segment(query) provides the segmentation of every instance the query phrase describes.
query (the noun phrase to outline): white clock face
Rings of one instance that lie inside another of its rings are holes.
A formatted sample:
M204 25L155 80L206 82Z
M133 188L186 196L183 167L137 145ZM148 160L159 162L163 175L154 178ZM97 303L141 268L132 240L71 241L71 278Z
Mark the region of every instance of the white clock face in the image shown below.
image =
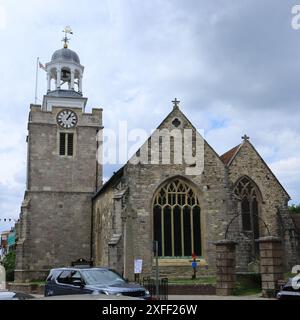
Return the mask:
M67 129L75 127L77 123L77 116L75 112L69 109L63 109L65 110L60 111L57 116L57 123L62 127Z

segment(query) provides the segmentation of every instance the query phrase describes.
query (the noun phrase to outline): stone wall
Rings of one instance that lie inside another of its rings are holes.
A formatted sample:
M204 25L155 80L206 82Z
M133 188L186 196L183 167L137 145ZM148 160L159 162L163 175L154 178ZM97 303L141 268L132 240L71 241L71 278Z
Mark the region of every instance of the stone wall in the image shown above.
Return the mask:
M294 231L296 242L295 240L296 250L296 258L297 264L300 264L300 215L298 214L293 214L292 217L293 222L295 227L295 231Z
M236 278L236 242L228 240L221 240L216 243L216 257L217 275L216 294L224 296L231 295L234 293Z
M264 237L259 239L260 253L260 269L262 284L262 295L265 297L275 297L276 293L279 289L279 282L284 279L283 272L283 263L282 259L283 255L282 250L282 242L280 238L270 236L268 237Z
M102 127L101 110L93 109L92 113L82 113L82 109L74 109L78 117L78 122L76 128L68 130L62 130L56 123L56 115L62 108L54 107L52 111L42 111L40 106L33 105L30 112L28 127L28 152L27 175L27 187L23 204L21 210L19 233L17 242L16 273L16 280L35 280L44 278L50 268L68 266L73 261L79 258L90 259L91 255L91 242L92 196L96 189L102 181L102 168L96 162L96 154L97 150L96 133ZM62 131L74 132L74 156L59 156L59 133Z
M75 111L78 117L78 123L75 129L63 130L56 123L56 114L64 108L53 108L52 112L41 111L40 107L34 106L30 111L28 127L28 183L27 190L36 191L88 192L93 193L96 189L96 181L99 188L102 177L102 168L99 164L96 170L96 158L97 146L96 137L97 131L101 126L101 114L100 110L94 109L92 114L88 114L82 113L80 109ZM74 156L59 156L59 132L68 132L74 134ZM98 177L95 173L98 172Z
M193 274L193 270L191 266L191 262L189 265L181 265L174 262L175 263L169 263L169 265L168 266L164 265L163 266L159 266L159 275L161 278L168 277L166 278L177 279L191 279ZM207 266L204 267L198 266L196 270L197 270L197 277L206 276L211 276L215 275L215 271L210 268ZM155 278L156 267L154 263L153 262L152 269L152 273L150 277Z
M126 251L125 257L120 257L119 264L132 272L127 276L133 279L133 259L143 259L143 276L153 275L154 270L152 246L153 236L153 216L152 207L154 194L163 184L175 178L181 179L194 189L200 201L202 234L202 257L205 261L206 268L200 271L206 274L213 274L216 270L216 252L214 243L226 237L237 242L236 255L237 271L243 272L249 271L248 264L252 262L251 241L242 231L242 222L240 214L240 205L233 194L233 187L235 182L244 175L250 177L257 185L263 196L261 211L261 218L266 222L271 233L278 233L279 227L277 217L278 208L286 207L288 195L249 142L243 143L238 154L229 167L226 167L214 150L204 141L203 149L196 152L204 152L204 170L201 174L189 175L186 170L192 167L185 162L181 164L174 162L174 156L176 152L171 142L171 164L162 164L161 156L164 146L159 142L154 142L159 145L160 154L159 163L150 163L154 154L141 152L151 145L153 141L148 140L127 164L122 169L122 173L112 178L108 183L109 187L98 194L94 201L97 208L113 226L116 220L122 224L122 233L126 221L126 241L121 237L119 245ZM174 129L174 119L179 120L180 124L177 129L195 129L189 121L177 107L166 118L158 128L172 130ZM162 267L162 275L178 276L189 275L189 267L171 261ZM119 181L129 190L122 200L125 204L125 208L120 211L116 206L114 195L119 192L116 187ZM106 223L99 231L104 242L116 231ZM107 262L108 248L97 261ZM267 231L261 225L261 235L266 235ZM227 234L225 235L230 220L232 222ZM142 163L142 159L147 159L149 164ZM107 249L107 244L103 243L103 247ZM135 161L139 164L133 164L131 160Z
M17 280L35 280L39 279L37 272L41 273L41 278L53 267L71 266L71 262L79 258L90 259L91 227L91 194L87 193L40 192L27 192L27 198L30 202L26 221L27 227L26 234L18 240L17 246L17 250L22 248L24 254L21 262L17 253ZM18 279L21 270L23 274L22 278ZM21 214L21 224L23 223Z
M289 196L263 160L256 151L250 142L244 141L240 147L238 152L232 161L229 166L229 177L231 188L237 182L239 178L246 176L250 178L257 186L262 196L262 200L260 204L260 222L260 236L268 236L269 234L275 236L282 236L284 241L284 245L286 249L285 254L286 258L285 260L286 270L288 270L295 255L292 242L294 241L290 236L286 236L285 231L281 230L288 228L290 217L286 210ZM239 253L244 252L247 245L247 238L237 234L235 234L239 237L237 249L237 264L240 266L239 271L247 271L246 256ZM235 223L236 230L241 230L241 215ZM268 228L268 231L264 224L265 222Z
M182 179L194 188L200 201L201 211L202 237L203 258L206 260L207 268L213 273L215 269L215 253L214 242L224 238L227 221L230 214L227 209L229 198L227 187L227 181L226 170L224 165L218 156L206 142L204 145L204 172L199 175L187 175L185 170L189 167L186 163L180 164L134 164L128 163L124 168L124 172L122 178L128 189L128 195L126 199L126 215L130 216L131 226L130 234L127 234L127 241L131 241L133 245L133 251L129 254L126 260L133 266L133 259L143 259L143 275L151 275L152 271L152 263L153 255L152 250L153 232L152 205L153 197L157 189L165 182L176 177ZM193 128L190 123L181 112L176 108L164 121L159 128L162 129L167 128L173 130L172 120L177 117L181 123L181 129L188 128ZM95 199L95 203L100 202L108 202L100 195ZM170 265L170 273L174 274L174 267ZM97 209L104 204L96 204ZM181 269L178 267L178 275ZM203 152L203 150L198 150L198 152ZM105 215L110 210L106 210ZM133 277L133 273L129 276ZM108 232L103 230L104 233Z
M108 258L109 252L108 248L108 244L109 240L113 233L113 217L114 213L113 196L113 189L110 185L105 192L101 193L93 205L93 217L94 221L93 236L93 258L95 266L109 266Z

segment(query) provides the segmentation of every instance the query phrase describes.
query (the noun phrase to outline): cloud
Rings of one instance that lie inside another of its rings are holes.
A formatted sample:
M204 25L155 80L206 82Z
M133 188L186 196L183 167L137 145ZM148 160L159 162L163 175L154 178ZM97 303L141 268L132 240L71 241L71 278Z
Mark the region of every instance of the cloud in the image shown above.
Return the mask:
M6 8L2 5L0 5L0 30L5 30L7 25L7 19Z
M38 55L43 63L50 60L52 53L61 46L62 29L66 24L71 25L74 32L69 47L77 52L85 69L83 84L84 95L88 97L88 111L93 107L104 107L104 128L117 129L119 121L127 121L129 129L142 128L148 131L156 127L172 108L171 100L176 97L181 101L181 108L197 128L204 129L206 138L219 154L240 143L242 134L247 133L254 145L276 173L296 203L300 201L300 177L298 173L292 178L290 170L295 164L289 159L299 159L300 141L299 113L300 89L299 32L291 28L291 8L295 3L289 0L204 1L156 0L150 1L128 0L85 1L74 4L71 0L51 1L29 0L25 2L10 0L0 4L0 8L5 8L5 28L0 29L0 41L4 45L1 51L0 103L0 165L1 201L1 214L19 211L15 203L21 204L25 187L26 133L29 105L34 99L36 59ZM46 90L46 74L39 69L38 96L40 102ZM106 167L104 177L109 177L116 167Z
M0 183L0 220L1 218L0 225L0 231L8 230L14 225L14 221L18 219L19 215L22 198L24 194L24 184L22 183L17 184L15 183L11 184L7 183ZM6 222L2 221L6 218ZM12 220L10 223L8 219Z
M298 204L298 199L300 199L299 183L300 171L300 156L298 157L292 157L274 162L270 166L273 171L275 174L285 187L289 186L287 190L290 194L292 198L292 203Z
M23 131L21 130L22 126L19 121L15 121L14 117L4 116L0 120L0 142L1 140L0 149L0 218L3 219L17 219L19 215L22 198L24 194L26 169L26 144ZM5 222L2 220L0 223L0 231L9 229L14 223Z

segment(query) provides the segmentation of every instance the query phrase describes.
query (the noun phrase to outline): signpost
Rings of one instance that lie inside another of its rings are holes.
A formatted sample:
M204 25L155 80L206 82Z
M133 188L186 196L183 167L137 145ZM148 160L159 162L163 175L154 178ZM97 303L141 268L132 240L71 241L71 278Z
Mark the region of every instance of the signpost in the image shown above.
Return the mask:
M196 279L196 275L197 263L196 258L197 258L195 254L193 252L192 257L193 260L192 263L193 272L192 279Z
M156 297L159 297L159 274L158 257L158 241L153 241L153 249L156 261L156 282L155 280L156 284Z

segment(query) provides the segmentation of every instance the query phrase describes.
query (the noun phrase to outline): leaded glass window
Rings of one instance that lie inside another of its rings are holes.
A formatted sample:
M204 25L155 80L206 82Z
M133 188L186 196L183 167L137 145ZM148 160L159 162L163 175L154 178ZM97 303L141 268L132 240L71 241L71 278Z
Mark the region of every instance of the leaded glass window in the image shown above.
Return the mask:
M176 257L191 256L194 252L197 256L201 256L202 252L201 241L201 211L198 199L194 191L190 186L180 179L175 179L162 186L157 192L154 198L153 210L154 240L158 242L158 254L162 257Z

